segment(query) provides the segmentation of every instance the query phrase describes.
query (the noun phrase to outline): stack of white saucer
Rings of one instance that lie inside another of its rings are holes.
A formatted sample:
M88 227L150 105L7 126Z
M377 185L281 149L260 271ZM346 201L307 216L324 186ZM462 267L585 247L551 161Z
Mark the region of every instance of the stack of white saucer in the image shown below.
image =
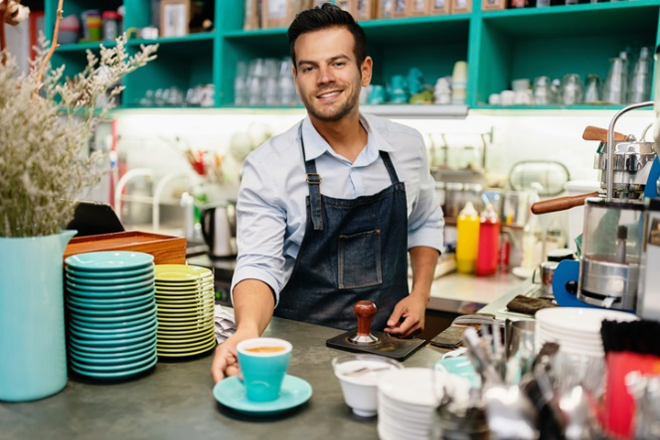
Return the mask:
M568 307L557 307L539 310L535 315L536 321L536 345L538 350L547 342L559 343L560 351L570 354L583 355L595 357L604 357L604 352L600 331L602 320L625 321L631 321L639 319L634 315L630 313L613 310L594 308Z
M378 433L381 440L428 440L432 426L433 416L438 405L438 399L434 392L432 370L427 368L403 368L384 372L378 378Z

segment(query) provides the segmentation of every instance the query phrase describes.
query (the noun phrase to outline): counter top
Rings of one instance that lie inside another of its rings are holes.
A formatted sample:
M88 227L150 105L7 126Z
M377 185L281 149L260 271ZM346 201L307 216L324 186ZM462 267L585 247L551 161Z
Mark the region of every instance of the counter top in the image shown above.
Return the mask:
M479 277L454 272L437 278L432 285L431 296L427 309L460 314L473 313L487 305L528 281L516 277L509 272L487 277ZM205 255L198 255L187 258L188 264L214 268L216 277L230 282L235 265L235 259L212 259Z
M196 359L176 362L160 362L149 372L131 381L107 384L70 378L67 386L61 393L39 401L24 403L0 403L0 439L74 438L117 439L264 439L377 439L377 418L357 418L345 404L340 385L333 373L330 362L332 358L345 352L325 347L325 341L342 332L334 329L278 318L274 318L263 336L281 337L290 341L294 347L289 373L307 380L313 387L313 397L306 403L288 413L266 418L246 416L219 405L212 395L213 383L210 374L211 354ZM441 358L441 351L426 345L403 363L407 367L428 367Z

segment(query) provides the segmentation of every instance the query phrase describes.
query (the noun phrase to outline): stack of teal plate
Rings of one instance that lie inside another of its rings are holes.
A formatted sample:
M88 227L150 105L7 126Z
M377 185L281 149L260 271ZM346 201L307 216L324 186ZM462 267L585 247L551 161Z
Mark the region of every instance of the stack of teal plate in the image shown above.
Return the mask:
M145 253L116 251L79 254L66 258L66 271L67 309L69 313L68 341L70 369L81 375L102 380L124 379L146 371L157 363L156 346L157 317L155 298L153 256Z
M158 313L157 352L159 357L168 357L177 358L198 355L212 349L216 346L214 319L215 296L214 291L214 279L212 271L206 268L196 266L170 264L155 266L156 291L155 295Z

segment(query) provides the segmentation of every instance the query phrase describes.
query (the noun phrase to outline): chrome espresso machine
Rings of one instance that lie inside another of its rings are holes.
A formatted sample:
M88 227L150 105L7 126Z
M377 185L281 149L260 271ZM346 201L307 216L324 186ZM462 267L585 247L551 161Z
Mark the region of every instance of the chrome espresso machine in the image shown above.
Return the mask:
M614 132L615 124L622 115L631 110L651 106L653 101L629 105L615 114L608 127L606 142L603 138L595 157L595 168L601 171L601 189L596 197L590 194L568 198L555 199L537 203L532 208L532 213L539 214L559 211L584 204L585 213L579 260L565 260L560 262L554 273L552 286L555 299L560 306L600 307L636 312L638 305L638 294L643 276L654 271L643 271L643 253L646 233L645 220L649 199L654 200L658 197L657 181L660 174L660 164L657 159L656 143L645 140L647 128L639 141L632 135L625 136ZM660 287L660 275L656 284Z

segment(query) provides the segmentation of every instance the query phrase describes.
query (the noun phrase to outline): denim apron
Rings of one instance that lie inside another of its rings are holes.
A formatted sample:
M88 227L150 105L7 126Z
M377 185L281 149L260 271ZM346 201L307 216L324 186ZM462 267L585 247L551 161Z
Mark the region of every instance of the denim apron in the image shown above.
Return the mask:
M306 230L294 266L291 277L281 293L278 305L274 312L275 316L346 330L356 329L357 321L353 309L355 303L360 300L371 300L377 305L377 312L372 321L372 329L383 330L396 304L408 295L407 268L407 246L408 228L405 184L399 180L388 153L381 150L380 155L392 181L392 185L376 194L350 200L331 198L320 193L321 177L317 173L314 159L306 161L301 124L299 135L306 171L309 194L306 198Z

